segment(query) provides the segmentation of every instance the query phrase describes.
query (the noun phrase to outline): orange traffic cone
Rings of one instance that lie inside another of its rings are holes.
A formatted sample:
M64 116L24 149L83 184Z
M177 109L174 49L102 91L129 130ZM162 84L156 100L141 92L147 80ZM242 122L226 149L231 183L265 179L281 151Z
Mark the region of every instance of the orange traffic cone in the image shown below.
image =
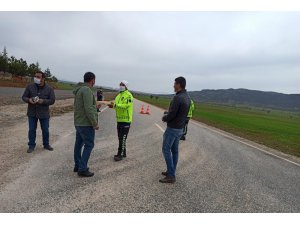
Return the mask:
M144 105L142 105L141 109L140 114L145 114L144 109Z
M147 107L146 114L150 115L150 106L148 105Z

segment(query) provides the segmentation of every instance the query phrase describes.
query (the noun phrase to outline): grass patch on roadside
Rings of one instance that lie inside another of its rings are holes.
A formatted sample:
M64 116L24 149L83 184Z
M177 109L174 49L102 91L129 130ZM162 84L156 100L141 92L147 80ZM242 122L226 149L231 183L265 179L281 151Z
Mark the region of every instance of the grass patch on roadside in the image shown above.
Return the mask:
M54 89L65 90L72 90L74 89L76 85L74 84L65 83L59 82L53 83L55 85L52 85L56 88Z
M300 157L300 113L267 109L262 109L247 107L239 107L227 106L212 104L195 104L195 109L193 119L218 128L234 134L286 153ZM136 98L162 108L167 109L171 100L170 98L161 97L157 100L154 98L152 99L148 96L137 95Z

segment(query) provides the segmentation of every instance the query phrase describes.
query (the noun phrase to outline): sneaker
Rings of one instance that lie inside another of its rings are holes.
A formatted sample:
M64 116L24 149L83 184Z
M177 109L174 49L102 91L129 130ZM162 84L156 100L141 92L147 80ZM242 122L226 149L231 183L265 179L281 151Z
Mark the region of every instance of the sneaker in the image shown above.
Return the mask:
M176 178L175 177L167 176L164 178L159 180L159 182L164 183L175 183L176 182Z
M53 147L52 148L49 144L48 146L44 146L45 151L46 150L53 151L54 150Z
M78 171L78 176L83 177L90 177L94 176L94 173L89 171L88 169L87 171L83 171L83 172Z
M27 153L32 153L33 152L35 148L33 147L29 147L27 151Z
M115 155L114 158L115 161L119 161L123 160L123 156L119 155Z

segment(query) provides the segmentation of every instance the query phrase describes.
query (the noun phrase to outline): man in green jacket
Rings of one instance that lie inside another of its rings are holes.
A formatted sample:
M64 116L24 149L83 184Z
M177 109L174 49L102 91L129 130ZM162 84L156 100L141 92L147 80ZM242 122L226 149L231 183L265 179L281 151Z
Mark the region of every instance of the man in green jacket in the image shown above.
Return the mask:
M94 146L95 130L99 130L98 121L98 116L95 98L91 89L95 83L95 76L92 72L88 72L84 74L84 85L75 88L73 92L75 96L74 107L74 123L76 131L76 139L74 149L74 159L75 163L74 172L78 172L78 175L84 177L90 177L94 175L94 173L90 172L88 166L87 166L89 158ZM83 152L82 149L83 145L84 147Z
M126 153L126 142L132 120L133 108L133 98L132 94L128 91L128 82L124 80L120 83L119 91L120 91L118 95L116 96L114 104L110 104L109 106L110 108L114 108L116 110L117 128L118 133L119 145L117 155L113 156L115 161L120 161L127 156Z
M188 124L189 122L192 117L194 109L194 103L192 99L191 98L191 103L189 109L189 110L185 123L184 131L182 136L180 140L186 140L187 128L188 130Z

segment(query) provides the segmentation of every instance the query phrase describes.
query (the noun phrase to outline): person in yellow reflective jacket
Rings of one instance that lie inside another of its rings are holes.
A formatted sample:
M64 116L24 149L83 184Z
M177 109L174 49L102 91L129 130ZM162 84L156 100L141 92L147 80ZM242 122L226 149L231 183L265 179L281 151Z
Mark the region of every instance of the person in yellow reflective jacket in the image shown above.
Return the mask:
M188 114L186 119L185 124L183 135L182 134L181 140L186 140L186 136L188 127L189 120L192 118L194 109L195 108L193 100L191 98L191 101Z
M117 126L119 145L117 155L113 156L115 161L120 161L127 156L126 153L126 142L132 120L133 108L133 97L131 93L129 92L128 87L128 82L124 80L120 83L119 92L120 93L116 96L114 104L110 104L109 106L110 108L114 108L116 112Z

